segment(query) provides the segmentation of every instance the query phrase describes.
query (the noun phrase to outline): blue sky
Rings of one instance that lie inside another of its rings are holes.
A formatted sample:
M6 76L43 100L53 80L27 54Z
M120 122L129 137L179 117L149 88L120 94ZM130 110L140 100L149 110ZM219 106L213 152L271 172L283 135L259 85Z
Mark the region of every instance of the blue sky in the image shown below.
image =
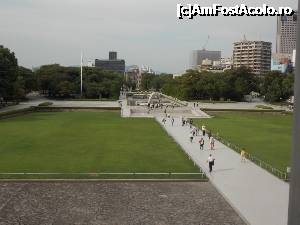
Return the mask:
M272 41L274 50L276 37L276 17L270 17L198 17L193 20L177 20L176 15L176 4L196 3L205 6L209 6L214 3L218 3L230 6L243 3L253 6L261 6L262 2L257 0L235 1L233 5L232 1L220 0L216 2L205 0L198 1L152 0L0 0L0 43L14 51L21 65L28 67L37 66L44 64L57 63L64 65L76 65L80 63L80 53L83 49L85 61L97 58L107 58L109 50L119 51L119 58L124 58L127 65L148 65L157 70L164 72L179 72L184 70L188 67L190 50L201 49L208 35L211 37L207 46L208 50L221 50L224 57L232 56L232 42L242 40L244 33L249 40L257 40ZM277 1L267 0L263 2L273 7L284 6L297 7L297 0Z

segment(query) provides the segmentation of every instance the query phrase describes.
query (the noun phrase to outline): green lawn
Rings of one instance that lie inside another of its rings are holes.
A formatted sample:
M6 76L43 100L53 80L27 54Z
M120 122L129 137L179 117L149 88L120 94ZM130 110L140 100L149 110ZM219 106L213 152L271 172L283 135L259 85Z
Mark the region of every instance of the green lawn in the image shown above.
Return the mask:
M35 113L0 121L0 135L1 139L0 152L0 173L9 172L78 173L106 172L200 172L188 158L180 148L164 131L157 122L152 119L145 119L141 118L127 119L120 118L120 112L68 112L48 113Z
M221 137L234 144L246 149L246 151L252 154L262 160L269 163L275 167L284 171L286 171L286 167L290 165L291 142L292 122L292 116L290 115L263 113L228 112L209 112L209 114L216 116L212 119L198 120L195 122L199 125L206 124L209 130L210 128L214 133L218 132Z

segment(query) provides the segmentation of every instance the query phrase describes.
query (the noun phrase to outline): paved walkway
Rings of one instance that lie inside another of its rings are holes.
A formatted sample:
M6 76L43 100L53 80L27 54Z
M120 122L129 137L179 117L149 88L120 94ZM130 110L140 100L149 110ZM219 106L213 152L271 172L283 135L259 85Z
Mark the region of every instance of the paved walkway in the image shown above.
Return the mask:
M200 101L199 106L202 109L239 109L248 110L246 109L255 110L262 110L256 107L258 105L262 105L269 106L276 110L288 110L288 108L287 106L283 106L275 105L263 102L245 102L227 103L201 103ZM189 102L189 104L192 108L194 103L194 102Z
M31 107L32 106L38 106L40 103L45 102L51 102L53 103L52 107L80 107L85 108L83 107L89 108L87 107L100 108L120 107L118 101L70 101L56 100L52 100L44 98L39 98L35 99L31 99L28 101L22 102L17 105L10 106L2 108L0 108L0 112L5 112L9 111L22 109Z
M199 150L199 146L198 142L201 137L197 137L191 144L189 140L189 134L190 130L188 126L182 127L180 119L176 118L173 128L168 119L166 125L162 125L166 130L184 150L207 175L212 183L228 201L250 225L286 225L288 212L288 199L289 185L257 166L251 162L241 163L239 154L217 141L215 143L215 151L208 150L208 136L205 137L205 144L204 151ZM208 171L208 166L206 161L210 153L215 159L215 167L211 175ZM157 118L160 125L163 118Z

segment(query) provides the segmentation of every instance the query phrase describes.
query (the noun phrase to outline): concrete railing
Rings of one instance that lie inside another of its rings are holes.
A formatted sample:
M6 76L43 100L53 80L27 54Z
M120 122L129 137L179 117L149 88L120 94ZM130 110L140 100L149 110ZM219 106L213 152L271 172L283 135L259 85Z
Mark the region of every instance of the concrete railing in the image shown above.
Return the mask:
M17 172L13 172L11 173L0 173L0 179L11 179L15 180L22 179L32 179L36 180L51 179L72 180L81 179L85 180L86 179L113 180L168 180L173 181L171 180L185 181L189 180L200 181L206 181L208 180L206 176L203 172L192 173L174 172L152 172L154 173L146 172L125 172L121 173L115 172L107 172L75 173L69 172L71 173L62 173L56 172L50 173L45 173Z

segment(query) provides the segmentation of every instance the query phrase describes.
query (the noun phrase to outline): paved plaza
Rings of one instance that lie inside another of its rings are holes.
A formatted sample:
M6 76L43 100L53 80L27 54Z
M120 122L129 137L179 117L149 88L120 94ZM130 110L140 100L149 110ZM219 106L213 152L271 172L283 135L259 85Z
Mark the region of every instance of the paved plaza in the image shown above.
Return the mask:
M243 221L209 182L40 182L32 183L26 182L10 183L0 182L0 225L13 225L17 224L24 225L94 225L138 225L142 224L159 225L245 225Z
M89 108L103 108L120 107L119 103L116 101L103 101L105 102L97 101L61 101L41 100L37 100L39 101L35 101L23 102L17 105L1 108L0 107L0 112L4 112L9 111L23 109L28 108L32 106L39 106L37 105L43 102L53 102L53 106L52 104L51 107L70 107Z

